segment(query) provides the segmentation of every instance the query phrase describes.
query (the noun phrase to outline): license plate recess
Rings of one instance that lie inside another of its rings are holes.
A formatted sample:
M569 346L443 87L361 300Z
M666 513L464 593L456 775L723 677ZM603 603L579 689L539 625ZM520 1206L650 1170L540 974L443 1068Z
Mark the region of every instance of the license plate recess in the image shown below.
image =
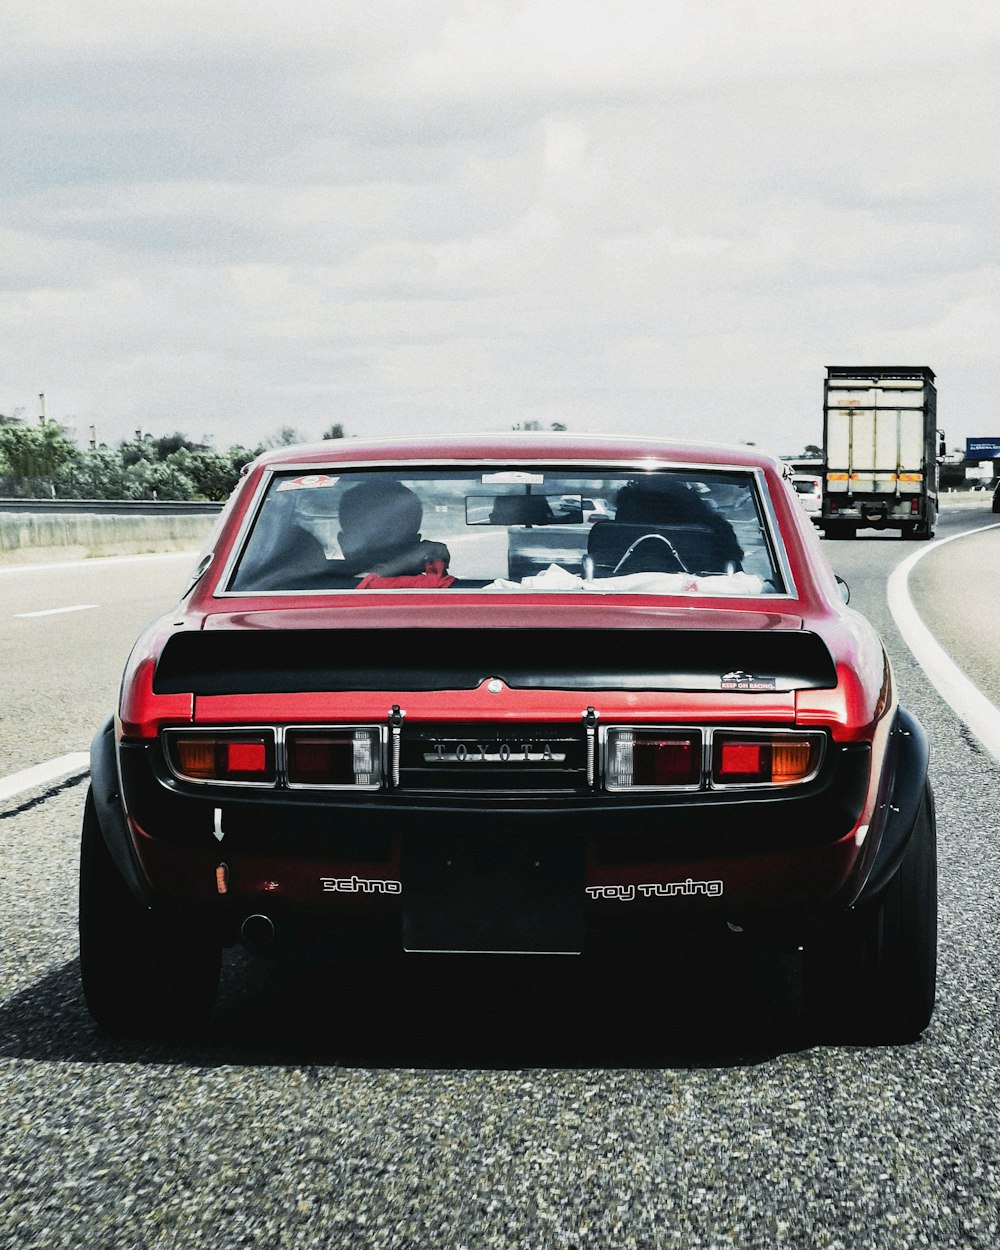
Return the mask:
M579 954L583 943L584 854L581 840L571 837L414 834L403 839L403 947L408 952Z

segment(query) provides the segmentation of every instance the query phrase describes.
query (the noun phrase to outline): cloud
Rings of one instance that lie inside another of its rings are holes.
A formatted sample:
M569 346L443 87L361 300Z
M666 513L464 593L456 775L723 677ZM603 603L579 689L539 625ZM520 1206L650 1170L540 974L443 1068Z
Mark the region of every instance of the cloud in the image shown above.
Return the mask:
M902 21L897 2L778 0L600 4L593 0L390 0L384 5L305 3L286 13L260 4L10 2L3 19L5 161L0 164L0 412L28 405L45 389L50 412L121 435L139 426L213 430L218 443L263 436L288 423L313 436L335 419L357 434L504 427L532 418L582 428L755 439L788 451L817 438L822 365L846 358L929 363L939 374L942 412L954 412L954 437L993 418L988 379L995 349L997 251L992 224L999 175L991 144L998 115L1000 9L966 0L948 8L917 0Z

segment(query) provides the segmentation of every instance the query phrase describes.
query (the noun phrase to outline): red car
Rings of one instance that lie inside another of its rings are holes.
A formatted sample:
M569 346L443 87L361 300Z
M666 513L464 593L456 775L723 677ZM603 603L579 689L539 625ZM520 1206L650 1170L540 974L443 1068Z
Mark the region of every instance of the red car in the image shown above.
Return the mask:
M924 732L899 704L889 662L873 626L845 605L816 535L778 462L752 449L641 440L515 436L340 442L272 450L253 462L228 503L180 604L144 631L127 662L116 716L95 736L82 842L80 909L81 971L88 1007L103 1028L127 1033L171 1029L205 1020L217 993L221 948L371 937L404 952L589 954L624 936L637 948L677 951L677 933L719 929L801 947L805 997L830 1035L878 1040L915 1038L929 1021L934 1001L936 950L935 825ZM608 515L592 522L584 501L606 499Z

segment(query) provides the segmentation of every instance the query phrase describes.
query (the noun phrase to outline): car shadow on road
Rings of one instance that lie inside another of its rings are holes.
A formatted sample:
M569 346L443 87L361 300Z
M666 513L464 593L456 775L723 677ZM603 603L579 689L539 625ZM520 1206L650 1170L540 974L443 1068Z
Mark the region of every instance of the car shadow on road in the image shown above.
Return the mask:
M252 959L240 951L226 954L221 1000L206 1031L194 1038L122 1039L103 1034L89 1017L80 988L78 960L59 967L0 1006L0 1055L39 1061L171 1063L198 1066L269 1064L377 1068L447 1068L451 1069L732 1067L756 1064L812 1045L801 1014L795 958L735 945L685 944L673 955L635 967L621 962L490 957L397 962L359 958L350 963L325 956Z

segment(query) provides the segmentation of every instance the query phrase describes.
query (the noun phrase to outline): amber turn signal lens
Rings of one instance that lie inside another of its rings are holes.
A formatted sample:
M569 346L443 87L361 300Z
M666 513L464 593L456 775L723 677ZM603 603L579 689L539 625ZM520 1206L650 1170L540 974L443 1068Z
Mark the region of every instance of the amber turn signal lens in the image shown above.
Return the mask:
M216 744L214 740L206 738L178 739L172 744L178 771L186 775L199 779L210 779L216 776Z

